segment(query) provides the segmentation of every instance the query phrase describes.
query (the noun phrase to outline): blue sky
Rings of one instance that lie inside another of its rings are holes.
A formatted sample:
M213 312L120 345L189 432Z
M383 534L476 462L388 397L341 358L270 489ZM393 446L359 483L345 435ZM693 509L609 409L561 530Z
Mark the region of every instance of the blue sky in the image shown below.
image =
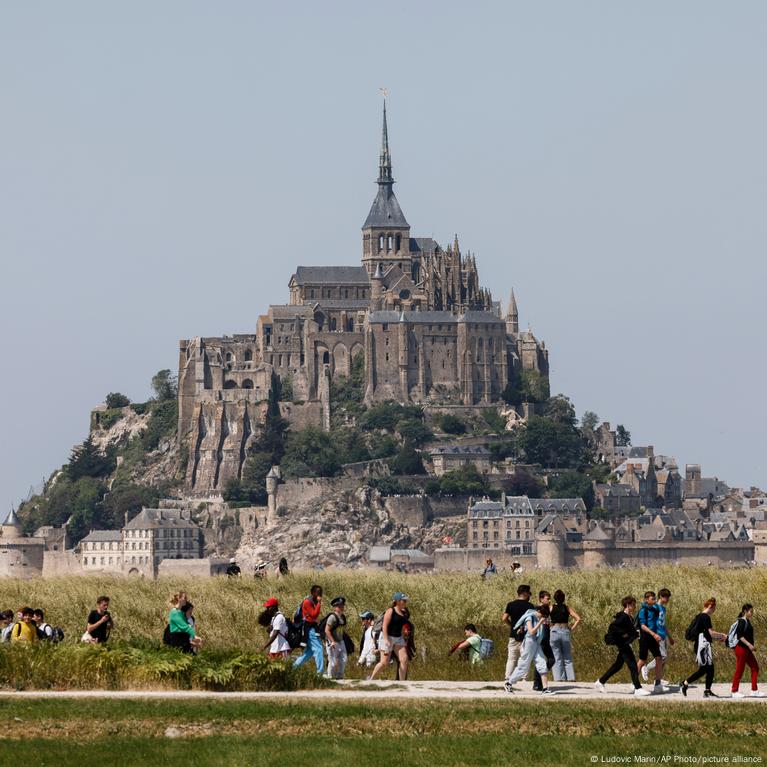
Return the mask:
M767 6L757 2L618 3L614 2L488 3L209 3L189 1L157 3L0 3L0 313L4 342L0 397L4 438L0 447L0 501L7 508L67 458L72 445L86 437L89 410L113 390L143 401L155 370L176 366L178 338L251 331L266 304L287 301L287 281L298 264L357 264L361 254L360 228L374 195L380 125L380 86L389 89L389 128L398 198L415 234L447 242L454 235L477 256L482 282L505 302L513 285L521 317L551 349L552 389L613 423L624 423L640 442L737 485L767 484L763 439L767 424L759 386L767 371L763 332L767 177L765 89Z

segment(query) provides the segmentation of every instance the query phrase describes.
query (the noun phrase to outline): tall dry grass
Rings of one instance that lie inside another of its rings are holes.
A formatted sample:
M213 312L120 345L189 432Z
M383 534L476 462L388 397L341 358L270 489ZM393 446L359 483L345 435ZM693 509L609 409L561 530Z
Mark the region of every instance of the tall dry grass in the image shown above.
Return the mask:
M690 672L694 665L690 644L683 639L684 630L707 597L715 595L720 605L713 618L715 629L726 631L745 600L756 605L755 627L758 658L767 667L767 657L760 651L761 640L767 636L767 570L751 569L686 568L665 566L656 568L594 571L537 571L524 574L516 580L502 574L486 582L476 574L403 575L383 572L341 572L297 573L283 579L188 579L148 581L94 577L43 579L30 581L0 580L0 608L28 605L45 609L48 622L64 627L67 643L75 642L85 629L85 619L98 594L109 594L115 625L113 639L140 646L159 641L167 619L169 595L182 588L195 604L199 630L211 651L253 651L262 644L266 636L256 619L266 598L277 595L286 614L291 614L314 581L324 586L327 605L332 597L342 593L347 599L350 634L357 644L361 628L356 613L368 609L377 613L387 606L394 591L408 592L418 651L410 678L502 679L508 631L501 623L502 612L521 581L531 584L535 596L540 589L566 591L568 603L583 617L583 624L573 635L575 666L579 680L593 681L613 660L613 651L603 643L603 635L623 596L631 594L640 600L645 591L668 587L673 593L669 611L670 632L677 639L665 677L674 681ZM474 622L482 635L496 640L496 654L480 669L474 671L456 657L447 657L447 650L461 638L464 623ZM718 645L716 653L718 679L729 678L734 667L732 652ZM364 671L351 662L347 676L364 677Z

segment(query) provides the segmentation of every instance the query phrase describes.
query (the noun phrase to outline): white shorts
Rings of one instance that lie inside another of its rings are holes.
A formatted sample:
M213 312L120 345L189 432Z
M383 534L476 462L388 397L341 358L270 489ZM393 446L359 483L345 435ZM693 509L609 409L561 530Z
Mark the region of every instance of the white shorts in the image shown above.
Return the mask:
M406 640L401 636L399 637L389 637L389 643L385 642L383 638L379 639L379 650L383 653L392 653L396 647L406 647Z

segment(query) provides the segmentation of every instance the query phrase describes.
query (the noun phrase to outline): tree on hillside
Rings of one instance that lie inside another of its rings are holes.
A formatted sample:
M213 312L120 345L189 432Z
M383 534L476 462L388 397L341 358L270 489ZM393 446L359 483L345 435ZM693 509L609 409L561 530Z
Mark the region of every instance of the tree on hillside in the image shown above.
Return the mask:
M178 393L177 380L168 368L159 371L152 377L151 384L152 388L155 393L155 398L160 401L176 399Z
M575 471L566 471L559 475L553 477L549 480L548 491L548 496L552 498L582 498L589 512L593 507L595 498L591 478L585 474Z
M573 425L560 422L548 417L533 416L528 421L524 429L520 430L519 438L519 445L529 463L537 463L549 468L577 468L584 460L584 446L579 432Z
M588 444L594 448L596 445L596 431L599 421L598 415L592 411L585 411L581 420L581 433Z
M566 425L575 429L577 422L575 409L569 398L561 394L559 394L548 399L544 406L543 415L557 423Z
M117 392L111 392L106 396L105 401L106 407L109 409L120 408L125 407L131 404L130 399L124 394Z
M631 446L631 434L622 424L618 424L616 428L616 446Z
M285 453L280 464L284 477L326 477L339 475L341 468L341 463L335 446L329 434L316 427L309 427L302 430L289 432L287 439Z
M87 439L80 445L73 448L70 459L66 467L68 478L74 482L83 477L103 477L109 474L114 470L116 462L111 451L104 455L94 443L90 434Z
M409 441L406 440L399 452L390 463L391 469L395 475L421 475L426 473L423 464L420 454Z
M439 424L442 431L448 434L458 435L466 433L466 425L461 419L451 414L445 414L440 419Z

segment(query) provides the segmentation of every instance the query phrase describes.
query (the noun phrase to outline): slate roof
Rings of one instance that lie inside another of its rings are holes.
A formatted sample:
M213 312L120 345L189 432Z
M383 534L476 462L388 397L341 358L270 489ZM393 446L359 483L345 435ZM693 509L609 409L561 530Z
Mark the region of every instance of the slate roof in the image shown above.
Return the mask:
M296 316L301 316L310 317L312 313L311 307L304 305L272 305L269 307L271 318L274 319L295 319Z
M181 516L180 512L175 510L161 509L143 509L140 513L124 526L124 529L145 529L168 528L179 528L177 529L189 528L198 529L198 526L190 520Z
M531 502L534 509L543 512L552 512L561 513L565 511L574 511L585 512L586 508L582 498L566 498L560 499L555 498L551 499L533 499Z
M439 244L432 238L428 237L429 238L410 238L410 251L416 253L430 253L437 252L440 248Z
M21 524L15 510L11 509L7 516L5 520L2 524L4 525L11 526L11 525L20 526Z
M481 445L449 445L445 446L440 446L435 448L430 451L430 455L457 455L462 456L466 455L483 456L488 456L492 454L492 451L486 447Z
M495 518L503 516L518 515L520 514L530 516L534 515L530 500L527 496L506 496L506 505L499 501L482 500L474 503L469 509L469 515L472 519L479 518Z
M462 315L456 315L449 311L408 311L402 312L398 310L384 310L369 313L369 323L392 323L399 322L404 313L404 322L413 323L448 324L462 322L473 324L491 324L502 325L503 321L490 312L478 311L469 311Z
M93 530L80 541L83 542L119 542L121 539L121 532L118 530Z
M368 215L362 228L390 228L409 229L409 225L404 216L390 183L381 183Z
M293 277L298 285L313 284L343 285L368 286L370 281L367 272L364 266L298 266Z

